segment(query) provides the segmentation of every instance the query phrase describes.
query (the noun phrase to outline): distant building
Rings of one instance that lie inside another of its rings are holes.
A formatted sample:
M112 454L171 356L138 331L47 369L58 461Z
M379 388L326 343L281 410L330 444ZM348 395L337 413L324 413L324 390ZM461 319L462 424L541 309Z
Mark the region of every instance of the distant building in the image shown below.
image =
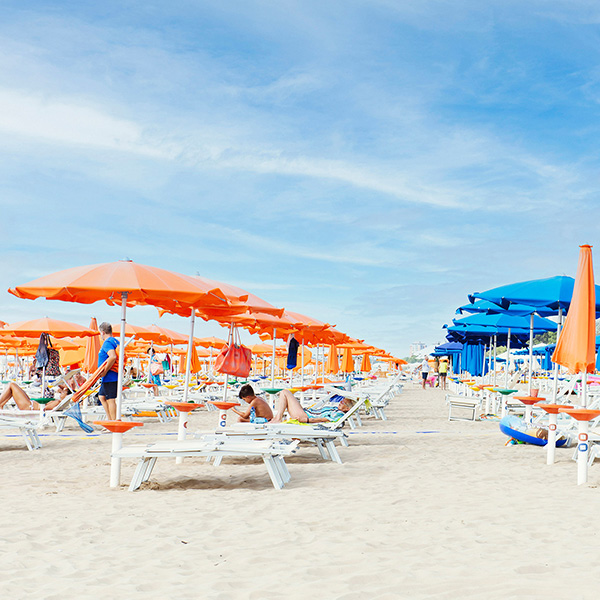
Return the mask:
M426 348L427 344L420 342L415 342L410 345L410 354L411 356L418 355L422 350Z

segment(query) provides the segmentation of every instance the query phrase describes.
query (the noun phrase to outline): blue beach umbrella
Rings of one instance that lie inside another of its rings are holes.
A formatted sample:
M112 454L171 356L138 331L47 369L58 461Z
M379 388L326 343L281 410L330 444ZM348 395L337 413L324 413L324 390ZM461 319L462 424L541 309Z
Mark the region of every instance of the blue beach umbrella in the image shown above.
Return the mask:
M506 309L512 304L524 304L554 310L559 316L559 323L557 327L557 340L560 334L560 329L563 313L567 313L572 299L575 280L571 277L565 276L556 276L548 278L519 282L498 287L479 293L469 294L469 300L473 303L478 299L488 300ZM600 286L595 285L596 308L596 317L600 317ZM558 365L556 365L554 375L553 402L556 398L558 378ZM529 389L531 385L531 375L529 381Z
M485 326L503 329L520 330L529 332L531 325L531 319L520 315L504 313L487 314L483 313L478 313L467 316L460 319L454 319L453 323L458 326L463 325ZM533 314L533 329L534 333L542 333L548 331L554 331L556 328L556 323L546 318Z
M556 314L555 310L544 307L537 307L520 304L510 304L506 309L488 300L476 300L472 303L468 303L459 307L456 312L458 314L470 313L468 314L479 313L489 314L504 313L525 316L535 313L543 317L552 316Z
M574 278L566 276L556 276L548 278L515 283L493 288L484 292L477 292L469 295L469 299L473 304L476 299L488 300L506 309L512 304L518 304L555 310L554 314L558 314L559 309L567 312L572 299L574 284ZM596 286L596 313L600 316L600 286Z

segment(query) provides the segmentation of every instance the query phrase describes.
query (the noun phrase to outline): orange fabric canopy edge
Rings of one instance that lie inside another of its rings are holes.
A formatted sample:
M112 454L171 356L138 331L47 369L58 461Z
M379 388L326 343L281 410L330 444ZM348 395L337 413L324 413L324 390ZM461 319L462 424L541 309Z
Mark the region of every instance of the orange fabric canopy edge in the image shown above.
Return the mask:
M573 373L585 372L592 373L595 369L595 288L592 257L592 246L583 244L580 248L578 268L575 280L573 294L565 322L552 357L552 361L567 368Z

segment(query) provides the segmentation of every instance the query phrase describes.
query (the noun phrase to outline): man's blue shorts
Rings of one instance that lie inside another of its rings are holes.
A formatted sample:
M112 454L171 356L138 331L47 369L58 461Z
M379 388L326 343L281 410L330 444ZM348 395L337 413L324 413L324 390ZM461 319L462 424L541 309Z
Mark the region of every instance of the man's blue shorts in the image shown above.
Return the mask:
M113 381L111 382L102 382L98 394L99 396L103 396L109 399L116 399L117 397L118 381Z

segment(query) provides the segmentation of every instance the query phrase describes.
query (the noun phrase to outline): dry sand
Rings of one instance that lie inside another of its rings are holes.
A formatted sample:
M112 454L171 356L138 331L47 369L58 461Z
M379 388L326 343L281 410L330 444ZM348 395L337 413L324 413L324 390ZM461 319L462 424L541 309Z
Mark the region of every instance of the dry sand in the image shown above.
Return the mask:
M589 485L577 486L572 450L558 450L557 465L546 467L544 450L530 445L507 446L496 422L448 422L443 392L409 387L389 405L387 422L365 419L361 431L350 433L350 447L339 449L344 465L321 461L315 447L304 447L287 461L293 480L280 492L273 488L262 461L226 460L217 468L199 460L159 461L148 485L133 494L126 490L135 462L124 461L121 489L108 488L110 434L87 438L71 427L62 435L47 432L40 451L28 452L19 438L0 436L1 492L0 599L67 599L78 598L274 599L519 598L597 598L600 572L598 522L600 511L600 466L591 468ZM177 425L151 423L125 436L133 444L165 438ZM207 429L218 420L215 412L193 415L190 430Z

